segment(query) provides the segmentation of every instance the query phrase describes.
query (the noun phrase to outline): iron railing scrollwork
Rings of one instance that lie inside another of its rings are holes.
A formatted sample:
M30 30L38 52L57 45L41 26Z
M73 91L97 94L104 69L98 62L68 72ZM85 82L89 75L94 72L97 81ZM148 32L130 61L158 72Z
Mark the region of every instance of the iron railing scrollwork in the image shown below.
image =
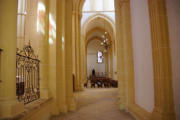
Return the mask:
M34 51L30 44L29 45L25 45L23 49L21 50L17 49L16 58L16 70L17 68L16 75L16 92L19 101L24 101L24 105L25 104L29 103L40 98L40 61L36 55L35 56Z

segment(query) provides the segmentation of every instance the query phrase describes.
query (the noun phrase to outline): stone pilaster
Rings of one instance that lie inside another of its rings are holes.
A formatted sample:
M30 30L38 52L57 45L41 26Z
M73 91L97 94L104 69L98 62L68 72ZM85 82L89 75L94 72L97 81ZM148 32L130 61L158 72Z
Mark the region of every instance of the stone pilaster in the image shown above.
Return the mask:
M40 97L43 98L48 98L49 96L48 80L49 76L48 73L49 75L49 53L48 55L49 47L49 0L45 0L43 1L46 7L46 16L44 21L45 23L45 33L42 38L44 39L41 40L40 49L40 56L39 54L40 60Z
M155 97L155 107L153 111L152 118L152 120L175 120L174 104L173 99L173 95L172 76L172 70L170 46L167 17L166 6L166 1L164 0L150 0L148 1L149 5L149 10L150 18L152 45L153 62L154 72L154 77Z
M65 24L65 74L66 86L66 90L67 106L69 111L74 111L76 109L76 105L73 92L73 91L72 87L73 88L72 71L72 0L66 0L65 5L65 21L66 19Z
M83 51L81 50L83 50L82 46L81 33L81 23L82 13L78 13L78 42L79 46L78 50L79 54L79 59L78 63L79 67L79 90L82 91L83 89L83 58L82 54L83 56Z
M56 15L57 21L57 27L56 34L57 32L56 43L56 74L56 79L57 85L56 83L57 91L57 99L58 107L60 112L65 113L68 111L66 93L66 88L65 71L65 33L64 35L65 31L65 0L58 0L56 4L57 4L57 13L56 11L57 17Z
M117 74L119 93L119 103L120 109L125 109L127 108L129 104L133 104L134 102L134 70L133 59L132 40L131 26L130 9L130 1L128 0L115 0L115 7L116 25L116 35L117 61Z
M80 89L80 67L79 63L80 59L80 29L79 31L80 27L80 22L79 17L77 11L75 13L75 26L74 24L75 28L75 90L79 91Z

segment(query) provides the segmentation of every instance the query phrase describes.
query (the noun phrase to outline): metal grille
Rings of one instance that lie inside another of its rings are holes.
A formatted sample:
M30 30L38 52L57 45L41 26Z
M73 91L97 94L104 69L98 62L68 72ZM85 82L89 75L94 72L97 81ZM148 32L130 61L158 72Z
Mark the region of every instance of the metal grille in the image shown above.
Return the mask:
M25 45L25 47L21 50L17 49L16 60L16 67L17 71L16 76L16 92L19 101L24 101L24 104L26 104L38 99L39 99L40 95L40 77L39 68L40 62L38 58L39 57L34 54L34 51L29 42L29 45Z

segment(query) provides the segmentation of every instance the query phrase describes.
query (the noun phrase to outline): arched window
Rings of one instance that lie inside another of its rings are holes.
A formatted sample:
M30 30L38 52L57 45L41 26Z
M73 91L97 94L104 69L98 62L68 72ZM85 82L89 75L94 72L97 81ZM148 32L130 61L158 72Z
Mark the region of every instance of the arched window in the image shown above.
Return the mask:
M98 51L97 56L97 62L99 63L103 63L103 53L100 51Z

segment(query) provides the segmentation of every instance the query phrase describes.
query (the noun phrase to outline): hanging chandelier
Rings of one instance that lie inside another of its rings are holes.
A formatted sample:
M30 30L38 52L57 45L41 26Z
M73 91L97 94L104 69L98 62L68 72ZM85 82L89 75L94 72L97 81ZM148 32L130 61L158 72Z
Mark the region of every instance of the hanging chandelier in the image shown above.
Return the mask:
M109 47L110 47L110 45L109 41L107 37L107 32L105 30L103 37L102 35L103 41L102 43L101 41L101 46L105 47L104 48L104 53L106 53L107 52Z

